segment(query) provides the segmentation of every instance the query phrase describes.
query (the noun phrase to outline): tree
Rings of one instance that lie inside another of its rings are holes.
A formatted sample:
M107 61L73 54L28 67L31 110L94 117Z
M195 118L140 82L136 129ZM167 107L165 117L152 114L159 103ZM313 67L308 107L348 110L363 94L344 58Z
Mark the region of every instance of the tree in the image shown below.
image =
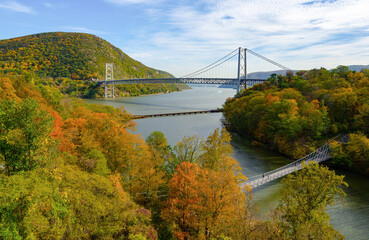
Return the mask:
M21 171L25 171L33 169L42 164L46 161L45 155L48 154L50 149L47 149L51 142L50 136L51 136L53 120L48 111L43 108L36 100L30 99L26 99L21 102L17 102L10 100L2 100L0 103L0 153L2 158L5 163L6 170L9 175Z
M164 209L162 214L163 218L173 225L175 230L175 235L177 239L191 239L191 236L197 235L199 228L199 214L202 210L203 206L203 199L202 192L207 187L204 183L204 172L198 165L187 162L182 162L178 167L170 182L170 197L165 209Z
M202 148L202 154L199 159L199 166L203 169L218 171L222 170L225 171L232 171L236 179L240 181L242 180L246 180L246 177L242 174L240 165L239 164L232 154L232 147L230 143L231 139L230 133L224 128L222 129L215 129L213 133L209 135Z
M141 239L157 239L156 232L151 225L150 219L151 215L150 211L136 205L122 188L119 180L114 175L109 179L103 176L79 170L74 166L60 166L56 168L42 168L6 177L0 179L0 239L12 239L128 239L141 236Z
M349 186L343 180L344 176L335 175L334 171L330 171L327 167L321 166L317 163L312 163L308 165L304 165L304 168L294 174L289 175L283 180L284 186L281 199L277 211L280 217L280 224L287 239L343 239L343 236L329 224L329 215L325 212L326 206L334 204L334 198L337 194L341 196L346 196L341 186Z
M363 134L359 132L358 134L349 134L349 140L347 144L343 144L338 142L334 142L330 144L332 149L333 163L344 167L348 167L354 170L365 174L369 174L369 139Z
M169 184L170 195L162 214L163 218L173 225L175 237L179 239L218 239L218 237L230 237L233 239L245 239L250 232L251 218L249 204L251 197L251 193L245 195L234 176L233 172L229 170L221 170L217 171L208 169L201 169L197 163L182 162L178 167Z
M204 142L204 140L199 137L200 136L195 135L191 137L184 137L182 141L177 143L177 144L174 148L174 152L179 162L185 162L183 161L192 162L190 163L198 162Z
M359 113L354 117L355 121L355 127L361 131L369 135L369 120L368 122L369 116L369 104L365 103L359 107Z
M171 156L171 151L170 147L167 142L167 140L165 136L162 132L158 131L153 131L146 139L146 143L152 148L156 150L160 157L165 159L168 160Z
M200 162L199 163L202 168L206 169L210 169L214 170L223 169L227 163L225 157L231 156L232 152L232 148L230 142L231 137L229 133L224 129L220 130L216 128L213 133L209 135L206 141L203 146L203 153L200 158Z
M18 239L62 239L68 224L72 218L72 214L68 207L68 199L63 193L59 192L53 183L44 177L44 172L41 168L36 170L14 175L8 177L0 178L0 238L5 240Z
M202 153L202 149L204 144L204 140L195 134L194 136L190 137L184 137L182 141L177 143L174 147L172 153L172 157L168 159L165 165L165 169L170 178L173 174L174 174L177 168L177 166L183 162L199 163L199 159Z
M8 77L0 77L0 98L3 99L8 99L19 100L19 99L16 94L16 89L14 89L14 88L11 81Z
M354 89L348 88L341 88L334 91L329 99L328 105L329 109L329 114L332 120L333 120L339 124L339 131L345 131L349 130L350 126L353 122L353 118L358 104L357 93L352 90Z

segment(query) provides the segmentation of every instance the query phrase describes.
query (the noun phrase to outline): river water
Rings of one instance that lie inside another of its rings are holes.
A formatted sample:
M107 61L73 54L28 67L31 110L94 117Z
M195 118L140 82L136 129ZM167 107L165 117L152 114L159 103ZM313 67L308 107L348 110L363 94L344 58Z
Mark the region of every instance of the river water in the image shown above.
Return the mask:
M103 99L85 100L88 102L93 103L110 105L116 107L124 107L134 115L161 113L181 112L197 110L204 110L215 109L222 106L226 99L233 96L236 92L234 89L210 87L194 87L190 90L166 94L112 99ZM369 239L369 178L347 172L337 171L337 173L346 176L345 181L349 183L349 187L344 189L347 194L345 200L337 199L336 203L333 207L329 207L327 211L331 218L331 222L335 228L341 232L348 239ZM222 128L221 119L223 113L213 113L209 114L187 115L144 119L136 120L137 126L136 134L141 134L144 139L153 131L160 131L164 133L170 145L174 145L185 136L192 136L196 134L201 137L205 138L217 128ZM249 142L233 133L231 142L234 152L234 156L239 162L242 167L244 174L249 177L271 170L291 162L291 160L274 152L251 146ZM253 194L258 210L258 215L262 217L266 217L269 211L277 205L280 197L280 190L283 186L278 179L254 190Z

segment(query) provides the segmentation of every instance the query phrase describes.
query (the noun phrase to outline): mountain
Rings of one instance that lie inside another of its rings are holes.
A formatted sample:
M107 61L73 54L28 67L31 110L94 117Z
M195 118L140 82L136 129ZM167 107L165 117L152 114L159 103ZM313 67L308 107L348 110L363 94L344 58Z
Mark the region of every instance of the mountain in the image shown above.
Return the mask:
M86 79L93 78L104 79L105 75L105 63L114 63L114 79L131 78L156 77L172 77L172 75L166 72L150 68L131 58L122 51L105 40L91 34L79 33L52 32L50 33L42 33L4 40L0 40L0 73L7 74L23 74L27 72L34 72L40 76L49 77L64 77L74 79Z
M250 79L267 79L273 74L281 75L285 75L286 74L286 70L277 70L273 71L259 72L255 72L247 74L247 78ZM293 73L298 72L295 70L291 70Z
M247 74L248 79L265 79L269 78L272 74L283 75L287 74L286 73L286 70L278 70L274 71L258 72L255 72ZM349 70L358 72L362 70L363 69L369 69L369 65L348 65ZM299 70L290 70L294 73L295 73Z
M348 66L349 70L358 72L362 70L363 69L369 69L369 65L350 65Z

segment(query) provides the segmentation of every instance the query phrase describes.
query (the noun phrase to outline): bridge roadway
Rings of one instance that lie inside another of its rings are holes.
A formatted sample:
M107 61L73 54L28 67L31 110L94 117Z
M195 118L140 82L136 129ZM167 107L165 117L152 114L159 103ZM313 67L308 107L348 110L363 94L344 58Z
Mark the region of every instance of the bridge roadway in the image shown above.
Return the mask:
M151 83L174 83L197 84L205 84L222 85L226 85L237 86L238 84L238 79L236 78L142 78L143 79L139 78L135 79L127 79L107 81L98 81L99 84L111 84L115 85L120 84L130 84ZM246 80L247 85L250 86L268 81L265 79L241 79L240 84L240 85L244 85Z
M254 189L260 186L272 181L280 178L294 172L295 170L299 170L305 167L303 163L314 162L312 161L320 163L327 160L331 158L329 143L336 140L343 143L347 143L348 139L348 135L339 135L332 139L324 145L313 152L302 158L298 160L284 166L280 168L264 173L251 177L248 180L244 185L250 185Z

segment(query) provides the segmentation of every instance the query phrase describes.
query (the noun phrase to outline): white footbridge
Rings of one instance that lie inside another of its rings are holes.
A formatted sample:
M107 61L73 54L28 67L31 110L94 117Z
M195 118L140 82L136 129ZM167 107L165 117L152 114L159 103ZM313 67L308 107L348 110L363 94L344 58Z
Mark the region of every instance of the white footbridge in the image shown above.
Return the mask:
M297 170L303 169L303 163L315 162L319 163L331 159L331 151L329 145L332 141L336 141L344 143L347 143L349 139L348 135L339 135L334 138L318 149L302 158L295 161L280 168L267 172L257 175L250 177L247 182L243 183L246 185L250 185L253 189L272 181L283 177Z

